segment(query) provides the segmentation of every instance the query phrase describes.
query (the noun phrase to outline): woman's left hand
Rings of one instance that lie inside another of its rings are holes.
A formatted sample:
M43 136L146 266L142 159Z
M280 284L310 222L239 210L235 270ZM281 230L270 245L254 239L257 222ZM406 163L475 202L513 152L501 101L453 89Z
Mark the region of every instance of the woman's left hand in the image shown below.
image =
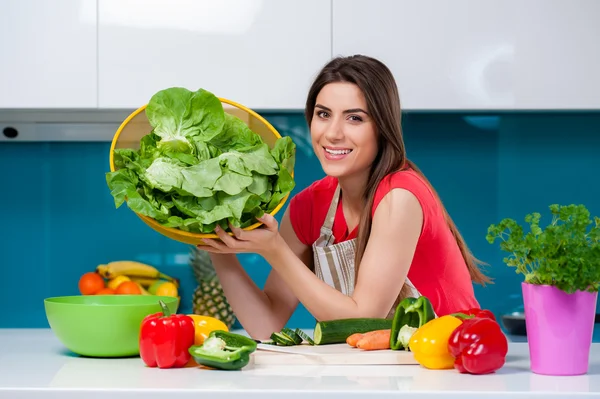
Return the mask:
M264 256L277 249L280 245L281 236L279 234L277 221L272 215L265 213L262 218L257 219L264 225L254 230L247 231L229 225L233 236L230 235L218 226L215 230L215 234L219 236L220 240L214 239L203 239L206 245L198 245L199 248L208 252L217 253L256 253Z

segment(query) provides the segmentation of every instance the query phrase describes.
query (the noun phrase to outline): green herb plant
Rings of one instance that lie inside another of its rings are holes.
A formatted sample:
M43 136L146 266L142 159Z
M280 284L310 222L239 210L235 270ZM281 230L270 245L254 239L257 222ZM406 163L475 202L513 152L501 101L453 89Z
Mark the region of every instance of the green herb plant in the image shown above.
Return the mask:
M579 291L597 292L600 285L600 217L591 219L589 210L583 205L562 205L554 204L549 207L552 218L551 222L544 228L540 227L541 213L526 214L525 221L529 226L529 232L525 233L523 227L513 219L505 218L500 223L489 226L486 239L491 244L500 239L500 249L511 254L502 260L507 266L516 268L516 272L524 275L526 283L541 285L550 285L568 293Z
M221 101L213 94L203 89L194 92L183 88L175 87L160 91L151 97L145 111L153 130L140 139L140 149L123 148L114 150L114 160L116 171L107 173L106 180L118 209L125 201L129 208L135 212L152 218L164 226L195 233L212 233L217 225L228 231L230 224L237 227L247 227L256 222L256 218L272 211L296 185L292 176L295 159L295 145L289 136L278 138L272 149L240 119L224 111Z

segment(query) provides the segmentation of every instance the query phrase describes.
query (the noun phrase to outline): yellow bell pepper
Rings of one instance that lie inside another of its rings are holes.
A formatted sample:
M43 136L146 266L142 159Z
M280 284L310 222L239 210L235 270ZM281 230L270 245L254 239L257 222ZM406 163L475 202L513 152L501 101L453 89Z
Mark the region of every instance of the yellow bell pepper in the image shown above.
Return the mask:
M192 318L194 322L195 332L195 340L194 345L202 345L205 339L209 336L212 331L219 330L223 331L228 332L228 328L227 325L218 319L212 317L194 314L187 315Z
M449 369L454 367L454 358L448 348L448 343L451 333L463 322L458 318L450 315L446 315L441 317L433 319L422 326L411 336L409 348L414 355L415 360L424 367L430 369Z

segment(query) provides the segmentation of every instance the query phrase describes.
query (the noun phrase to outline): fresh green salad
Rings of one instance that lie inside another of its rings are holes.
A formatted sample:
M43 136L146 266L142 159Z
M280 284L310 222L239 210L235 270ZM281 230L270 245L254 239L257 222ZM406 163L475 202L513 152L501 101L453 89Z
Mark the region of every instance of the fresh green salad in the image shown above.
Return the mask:
M212 233L218 223L225 230L229 229L228 223L241 228L256 224L256 218L272 211L296 185L292 175L295 159L295 145L289 136L279 137L272 149L240 119L224 111L221 101L213 94L203 89L194 92L184 88L174 87L156 93L146 106L146 114L152 127L152 131L141 139L139 150L129 149L115 149L114 162L116 170L105 175L117 209L126 201L129 208L135 212L152 218L164 226L195 233Z

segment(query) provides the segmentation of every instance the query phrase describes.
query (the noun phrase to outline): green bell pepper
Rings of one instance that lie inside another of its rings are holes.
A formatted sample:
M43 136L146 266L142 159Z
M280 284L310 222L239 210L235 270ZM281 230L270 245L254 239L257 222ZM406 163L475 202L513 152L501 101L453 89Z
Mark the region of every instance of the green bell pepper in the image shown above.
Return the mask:
M189 352L198 364L212 368L223 370L238 370L246 366L249 362L250 356L257 348L257 343L253 339L237 334L220 330L216 330L211 332L202 345L193 346L189 348Z
M393 350L408 349L410 337L416 330L431 320L435 319L435 313L431 303L428 298L421 296L419 298L409 297L402 300L398 305L395 312L392 325L390 340L390 348Z

